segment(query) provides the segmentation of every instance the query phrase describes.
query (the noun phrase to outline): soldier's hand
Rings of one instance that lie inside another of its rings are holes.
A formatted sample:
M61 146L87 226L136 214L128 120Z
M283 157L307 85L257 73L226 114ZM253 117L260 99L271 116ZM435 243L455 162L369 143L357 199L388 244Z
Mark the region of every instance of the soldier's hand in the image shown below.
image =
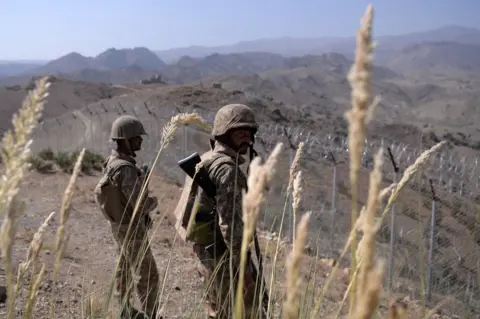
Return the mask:
M151 228L152 228L153 224L153 221L149 214L146 214L145 217L144 222L145 220L145 225L147 229L147 230Z
M141 169L144 174L145 175L147 175L148 174L150 170L148 165L145 164L141 166Z
M254 278L254 277L248 266L247 266L245 270L244 283L244 288L248 290L253 288L256 284L256 278Z
M153 196L147 198L146 207L148 212L152 211L158 206L158 202L157 197Z

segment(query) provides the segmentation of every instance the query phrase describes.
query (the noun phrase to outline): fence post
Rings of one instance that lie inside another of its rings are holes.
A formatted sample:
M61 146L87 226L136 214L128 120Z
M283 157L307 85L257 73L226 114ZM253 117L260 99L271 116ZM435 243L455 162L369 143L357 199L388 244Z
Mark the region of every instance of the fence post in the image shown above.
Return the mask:
M87 142L87 146L89 143L89 146L93 153L97 151L94 146L95 146L94 141L94 137L93 135L94 131L93 126L94 128L94 123L95 119L94 114L87 105L85 108L86 108L89 113L89 126L88 128L89 132L88 136L90 140L88 141Z
M388 268L388 287L390 293L392 291L393 281L394 256L394 249L396 233L396 218L395 203L393 203L391 210L391 214L390 237L389 247ZM393 182L397 184L397 175L399 171L399 167L397 165L390 147L387 148L389 154L390 160L392 164L394 174L393 177Z
M185 159L188 155L188 124L184 124L186 125L183 125L183 155ZM183 186L185 186L185 179L183 179Z
M293 225L294 218L293 217L293 206L292 208L293 202L293 197L291 193L287 194L287 195L289 199L289 220L287 224L289 225L289 234L292 244L294 240L293 235L295 225ZM290 148L290 153L289 151L290 159L290 163L289 167L291 167L293 163L294 155L294 149L292 148Z
M51 150L52 150L51 141L50 135L48 130L47 130L45 126L45 122L43 121L42 120L41 125L42 129L45 133L47 141L47 145L46 149Z
M433 184L431 179L429 179L430 186L432 195L432 205L431 218L430 241L430 246L428 258L427 272L426 287L426 300L429 302L431 299L431 283L433 260L433 255L435 239L435 235L436 213L436 196Z
M335 221L336 209L337 187L337 163L334 155L332 151L330 151L330 156L333 162L332 187L332 192L331 213L331 225L330 246L332 258L336 258L334 257L333 256L334 249Z
M59 137L60 135L57 130L56 141L56 152L61 152L62 148L61 142ZM57 123L59 128L63 125L57 116L55 119Z

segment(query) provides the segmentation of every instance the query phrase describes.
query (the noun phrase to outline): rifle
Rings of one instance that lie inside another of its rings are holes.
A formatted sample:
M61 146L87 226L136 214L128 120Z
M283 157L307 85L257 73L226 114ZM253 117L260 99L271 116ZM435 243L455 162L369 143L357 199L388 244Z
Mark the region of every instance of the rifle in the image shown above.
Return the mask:
M214 202L213 209L216 213L216 186L210 178L205 168L200 166L197 171L196 165L200 163L201 159L198 153L196 152L191 155L183 159L178 162L180 168L202 188L208 197L210 197ZM263 302L268 303L268 292L264 281L262 259L256 231L254 233L254 241L255 249L259 265L258 273L257 275L256 269L252 264L253 276L261 279L264 287L263 296ZM211 245L207 246L207 251L211 252L213 246L218 246L219 253L222 254L229 249L228 248L223 240L219 240ZM204 216L195 216L195 220L204 219ZM211 255L215 257L215 254Z

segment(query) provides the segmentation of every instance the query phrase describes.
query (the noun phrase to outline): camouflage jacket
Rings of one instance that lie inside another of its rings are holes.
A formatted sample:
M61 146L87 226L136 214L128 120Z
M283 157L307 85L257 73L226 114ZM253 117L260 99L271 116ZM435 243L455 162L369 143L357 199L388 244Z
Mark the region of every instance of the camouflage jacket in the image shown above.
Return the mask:
M133 213L136 201L139 200L141 190L145 177L142 170L137 167L135 159L129 155L112 150L111 154L104 164L104 175L95 188L95 193L97 196L97 203L100 196L109 197L101 200L104 205L100 205L109 220L113 223L118 223L122 224L129 223ZM148 196L148 191L145 191L141 200L141 204L137 213L138 218L154 209L157 204L156 200ZM115 188L116 192L102 192L102 187L108 184ZM130 165L125 165L127 163Z
M217 213L215 217L224 241L231 250L231 254L234 264L237 262L240 255L243 232L242 207L242 190L247 189L247 180L246 176L240 167L246 160L241 156L237 157L237 153L226 145L216 141L213 149L201 155L202 162L209 163L204 166L215 185L217 194L216 199L216 211ZM183 228L187 227L188 220L194 209L195 202L205 210L211 209L212 202L202 190L193 184L191 179L187 176L181 198L175 212L177 220L176 229L185 236ZM217 156L220 160L210 161Z

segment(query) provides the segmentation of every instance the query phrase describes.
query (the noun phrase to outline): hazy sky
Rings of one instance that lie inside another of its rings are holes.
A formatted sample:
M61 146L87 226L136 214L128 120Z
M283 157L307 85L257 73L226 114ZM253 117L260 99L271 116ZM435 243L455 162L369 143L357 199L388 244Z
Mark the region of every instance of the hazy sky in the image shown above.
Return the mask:
M151 0L0 0L0 24L2 32L0 36L0 59L52 59L73 51L89 56L95 55L110 47L120 48L143 46L156 50L195 45L208 46L230 44L244 40L285 36L299 37L352 36L359 24L359 20L369 2L377 9L374 24L375 35L396 34L429 29L452 24L480 28L480 0L382 0L374 1L352 0L241 0L177 0L173 1Z

